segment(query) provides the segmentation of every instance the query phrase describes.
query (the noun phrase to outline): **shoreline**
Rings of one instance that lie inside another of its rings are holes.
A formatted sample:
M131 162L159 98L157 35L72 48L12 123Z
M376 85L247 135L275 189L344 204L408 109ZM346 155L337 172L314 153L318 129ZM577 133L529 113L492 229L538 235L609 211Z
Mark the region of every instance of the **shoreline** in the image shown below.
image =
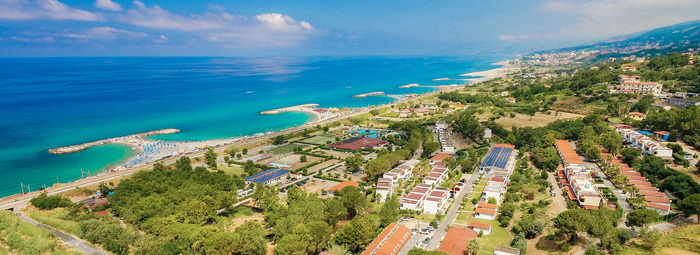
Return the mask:
M508 64L508 60L498 62L491 64L499 66L499 67L493 69L462 74L458 75L463 77L466 76L471 77L475 77L473 78L459 79L462 80L468 81L470 85L486 81L493 79L502 77L513 72L520 71L523 67L519 65Z
M202 156L206 150L197 149L158 159L152 162L126 167L121 166L132 161L148 150L145 145L163 142L176 144L181 143L193 146L197 144L213 147L215 151L223 151L231 145L243 145L273 138L279 135L300 131L314 126L337 121L368 112L373 109L392 106L409 99L414 99L438 94L442 92L456 90L469 85L505 75L493 76L471 79L458 79L471 81L469 84L460 84L441 86L434 86L438 90L402 98L395 95L381 95L394 98L394 102L368 107L357 107L336 115L323 118L321 113L310 110L290 110L294 107L315 105L313 109L326 109L324 108L315 108L319 104L306 104L270 110L270 111L286 109L273 114L285 112L304 112L314 115L312 119L301 125L280 130L237 137L196 141L182 141L174 142L170 141L150 140L147 136L137 140L143 143L124 142L120 144L138 148L138 155L128 158L126 162L119 163L119 167L102 171L95 175L59 184L45 190L50 194L55 194L71 190L77 187L82 187L130 175L140 170L150 168L154 163L159 162L166 164L174 163L174 161L182 156L195 157ZM0 209L6 209L15 204L26 203L31 198L44 191L39 190L21 194L14 194L0 198ZM502 67L493 69L465 74L459 76L469 76L473 74L489 74ZM503 73L502 70L495 73ZM497 65L503 62L492 64Z

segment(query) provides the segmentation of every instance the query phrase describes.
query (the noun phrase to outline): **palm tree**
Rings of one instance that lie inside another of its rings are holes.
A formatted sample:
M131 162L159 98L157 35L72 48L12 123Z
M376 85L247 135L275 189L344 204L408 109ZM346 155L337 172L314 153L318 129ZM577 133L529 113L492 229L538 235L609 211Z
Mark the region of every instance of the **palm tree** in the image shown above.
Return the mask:
M467 255L477 255L480 249L478 242L477 243L476 239L471 239L467 247Z

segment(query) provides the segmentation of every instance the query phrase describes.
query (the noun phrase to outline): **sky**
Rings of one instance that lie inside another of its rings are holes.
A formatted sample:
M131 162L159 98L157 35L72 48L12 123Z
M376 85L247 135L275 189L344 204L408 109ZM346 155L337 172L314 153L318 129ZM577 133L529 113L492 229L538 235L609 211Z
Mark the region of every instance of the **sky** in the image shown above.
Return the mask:
M605 0L577 1L559 0L442 0L362 1L309 0L305 1L233 0L221 1L207 0L0 0L0 57L123 56L296 56L333 55L424 55L523 54L536 50L577 45L687 21L700 20L700 0Z

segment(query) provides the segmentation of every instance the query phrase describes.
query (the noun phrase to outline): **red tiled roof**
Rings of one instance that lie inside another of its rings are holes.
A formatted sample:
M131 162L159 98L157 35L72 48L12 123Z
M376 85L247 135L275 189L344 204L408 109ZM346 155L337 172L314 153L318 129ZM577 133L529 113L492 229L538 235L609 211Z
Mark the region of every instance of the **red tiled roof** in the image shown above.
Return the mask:
M343 181L337 185L327 190L330 191L340 190L343 188L347 186L351 186L358 187L359 185L357 182L353 181Z
M479 202L477 205L478 208L482 208L495 209L493 210L497 209L498 205L494 204Z
M629 176L627 177L631 180L638 181L646 181L644 182L648 181L645 177L641 176Z
M647 203L647 205L649 208L653 208L657 209L664 210L668 211L670 208L669 206L655 203Z
M653 186L652 183L651 183L647 181L642 181L632 180L628 182L632 185L639 186L651 186L649 187Z
M577 199L573 190L570 185L569 187L568 185L566 186L564 186L568 192L567 192L569 199L574 201L577 200Z
M505 147L513 149L515 149L515 146L511 144L496 144L492 147Z
M423 198L423 196L418 194L410 194L410 195L406 197L406 199L417 200L421 200L419 199Z
M437 250L447 253L451 255L463 255L467 250L467 245L469 241L477 237L478 233L472 229L464 228L460 228L454 227L450 228Z
M657 191L657 188L656 187L644 186L635 185L636 188L641 191L641 190L652 191Z
M641 173L637 172L629 171L620 171L621 174L628 176L641 176Z
M639 112L629 112L628 115L640 116L644 116L644 114Z
M382 255L397 254L399 250L403 247L408 240L412 234L409 228L403 225L397 225L397 223L392 223L386 227L374 241L368 246L366 250L361 253L363 255L368 255L373 253L377 255ZM395 226L397 228L389 236L389 234ZM381 247L378 247L380 243L382 243Z
M661 192L656 191L652 191L640 190L639 192L642 196L649 197L665 197L665 195Z
M500 182L505 182L505 179L501 178L493 177L489 179L491 180L489 181Z
M669 135L671 134L667 131L655 131L654 133L662 135Z
M598 206L590 205L584 205L584 209L589 210L597 210L599 207Z
M566 163L571 164L583 164L583 162L577 154L573 148L568 141L562 140L560 140L556 142L556 146L559 150L563 156Z
M438 153L429 160L434 161L440 161L444 159L450 157L454 157L446 153Z
M490 230L491 229L491 225L487 223L486 223L471 221L469 224L470 227L474 227L484 229Z
M665 198L657 197L650 197L652 196L646 197L645 195L645 198L646 202L661 203L669 204L671 203L670 199L663 197Z
M106 210L102 210L104 211L94 212L90 213L93 215L99 215L106 216L108 215Z
M475 212L482 214L494 215L496 214L495 210L488 209L484 208L476 208Z

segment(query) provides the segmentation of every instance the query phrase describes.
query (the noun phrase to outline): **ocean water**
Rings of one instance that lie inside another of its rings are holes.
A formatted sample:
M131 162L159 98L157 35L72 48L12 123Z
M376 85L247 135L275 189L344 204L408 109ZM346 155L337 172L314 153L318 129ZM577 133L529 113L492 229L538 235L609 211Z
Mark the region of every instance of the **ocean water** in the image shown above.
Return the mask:
M165 128L180 128L180 133L156 137L168 140L196 140L231 137L278 130L303 124L312 117L306 113L286 113L275 115L260 115L259 111L308 103L316 103L323 107L357 107L382 104L392 102L392 98L377 96L353 99L352 95L381 90L388 94L423 93L435 90L426 87L402 89L398 86L414 83L425 85L444 85L465 82L461 81L431 81L436 78L462 78L459 74L491 69L494 63L507 57L482 56L478 57L320 57L298 58L229 58L207 57L172 58L50 58L0 59L0 148L0 196L20 193L20 182L36 190L43 185L50 186L57 182L67 182L81 177L81 171L95 173L109 164L119 164L136 152L123 144L96 147L76 153L61 155L49 154L47 149Z

